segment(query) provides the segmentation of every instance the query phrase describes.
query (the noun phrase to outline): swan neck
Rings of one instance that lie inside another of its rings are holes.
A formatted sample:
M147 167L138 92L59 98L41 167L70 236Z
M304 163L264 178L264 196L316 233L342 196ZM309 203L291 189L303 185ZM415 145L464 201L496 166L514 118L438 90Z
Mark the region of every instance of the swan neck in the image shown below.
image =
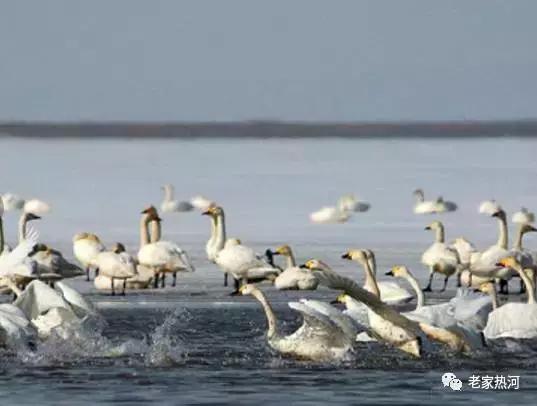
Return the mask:
M173 200L173 187L170 185L166 185L164 188L164 199L165 201L169 201Z
M411 274L406 274L405 278L411 286L415 292L417 297L417 302L416 309L418 309L424 306L425 304L425 299L424 294L416 278Z
M498 220L499 234L497 244L500 248L507 249L508 241L508 236L507 223L504 215L497 218L499 219Z
M493 310L497 309L498 307L498 299L496 290L495 286L493 286L489 293L491 297L492 301Z
M142 247L146 245L150 242L149 235L149 228L148 230L149 222L149 216L148 214L144 214L141 219L140 222L140 246Z
M258 289L254 289L252 294L261 304L265 312L268 324L267 336L269 340L274 337L277 333L277 329L276 318L272 308L269 303L264 294Z
M522 246L523 232L523 225L520 225L517 231L517 233L516 238L514 244L514 249L520 251L522 250Z
M444 226L440 224L436 230L435 239L437 243L444 243L445 241L445 235Z
M523 282L525 286L528 297L528 299L527 303L530 304L534 304L536 303L535 296L535 290L533 282L528 275L528 273L520 266L518 266L513 269L519 274L519 275Z
M2 216L0 216L0 254L2 254L4 250L5 241L4 239L3 220Z
M217 216L216 220L215 229L215 242L214 242L217 252L220 252L224 247L226 240L226 236L225 217L224 213L222 213Z
M18 231L18 239L19 243L23 242L26 237L27 222L26 218L26 214L24 211L19 218Z
M162 227L160 222L154 220L150 222L150 225L151 229L149 238L151 243L154 243L160 241L161 237Z
M380 293L376 279L376 277L371 269L369 261L364 261L363 265L365 270L366 278L364 285L364 288L378 298L380 298Z
M291 250L287 256L287 268L296 267L296 261L294 255L292 251Z

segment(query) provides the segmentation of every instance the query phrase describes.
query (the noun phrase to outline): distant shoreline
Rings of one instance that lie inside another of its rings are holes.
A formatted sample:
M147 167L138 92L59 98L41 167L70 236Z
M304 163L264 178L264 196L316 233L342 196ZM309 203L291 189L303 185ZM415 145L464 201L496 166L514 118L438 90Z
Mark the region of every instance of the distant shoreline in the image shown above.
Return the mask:
M5 137L92 138L172 138L182 139L205 138L371 138L438 138L457 137L461 138L482 137L537 137L537 120L529 119L527 120L499 121L468 121L434 122L430 121L402 122L323 123L264 121L188 123L178 122L101 122L58 123L54 122L8 122L0 123L0 136Z

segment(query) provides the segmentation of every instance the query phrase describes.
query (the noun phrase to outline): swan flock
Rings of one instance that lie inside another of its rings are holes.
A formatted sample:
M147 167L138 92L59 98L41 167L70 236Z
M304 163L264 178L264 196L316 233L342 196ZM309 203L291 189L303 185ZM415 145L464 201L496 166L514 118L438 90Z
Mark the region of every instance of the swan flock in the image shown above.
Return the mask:
M50 205L37 199L24 200L12 193L5 193L0 200L0 287L4 294L12 295L13 302L0 305L0 338L5 346L13 346L47 339L53 332L65 337L100 316L98 310L67 282L71 278L79 278L93 284L95 289L114 295L145 289L168 290L181 283L182 275L195 272L195 262L207 261L223 273L225 287L230 277L233 282L232 296L250 296L259 303L267 321L266 341L269 347L281 356L314 361L338 361L358 357L364 341L382 343L416 359L440 346L449 352L471 353L504 339L537 339L537 306L535 296L537 272L537 253L524 245L524 236L537 230L533 225L534 215L526 207L513 214L511 221L516 227L515 238L509 246L508 214L498 202L491 200L481 203L478 212L496 221L498 228L497 242L480 250L463 236L448 242L444 223L437 218L424 227L435 235L430 247L422 247L421 263L430 276L424 289L407 265L397 263L379 277L375 252L367 248L351 248L341 253L339 260L355 263L353 273L363 275L363 284L358 284L358 278L345 276L317 257L299 261L290 245L284 244L269 248L261 254L238 238L229 236L225 209L216 202L200 196L187 200L175 200L173 185L163 185L164 197L159 210L153 204L140 210L138 223L139 247L130 251L123 242L108 243L94 230L80 231L72 237L72 253L76 263L69 260L58 250L40 241L36 226L50 211ZM190 254L176 243L163 237L163 215L180 216L196 210L209 220L209 234L205 249L206 258L193 260ZM306 293L321 288L335 290L333 302L298 297L287 305L302 318L302 324L289 334L283 332L271 303L270 292L274 290ZM371 205L349 194L340 198L335 206L326 207L310 216L311 221L317 223L345 223L355 214L368 211ZM457 205L440 197L426 201L423 191L419 189L414 192L415 199L414 214L439 215L457 210ZM445 291L452 276L456 279L456 294L443 303L429 304L426 294L432 291L436 273L444 278L441 291ZM12 249L6 244L3 219L5 211L20 212L17 245ZM520 294L526 295L526 301L506 300L509 289L509 280L520 278ZM171 286L166 289L166 277L172 277Z

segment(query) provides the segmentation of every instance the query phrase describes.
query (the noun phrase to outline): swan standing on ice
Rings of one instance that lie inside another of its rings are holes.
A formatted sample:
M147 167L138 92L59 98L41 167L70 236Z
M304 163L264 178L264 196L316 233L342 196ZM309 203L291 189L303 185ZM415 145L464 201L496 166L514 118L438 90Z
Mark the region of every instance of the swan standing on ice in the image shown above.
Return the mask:
M75 257L86 271L86 281L90 281L90 268L96 268L95 259L99 253L105 250L104 246L101 242L97 235L90 233L85 232L74 235L73 239L73 252ZM97 271L95 276L98 276Z
M424 193L422 189L416 189L413 193L416 199L416 203L414 207L414 214L432 214L450 212L457 210L457 206L454 202L446 201L441 197L439 197L435 200L427 201L425 199Z
M96 259L96 265L99 270L100 275L110 278L111 283L110 286L112 295L115 295L115 280L123 280L123 287L121 295L125 295L127 279L136 275L136 266L134 258L126 252L125 247L120 243L116 243L113 247L111 251L106 251L99 253Z
M165 213L176 212L188 212L193 210L194 206L190 202L174 200L174 188L172 184L167 184L162 187L164 194L164 199L161 205L161 211Z
M449 277L457 271L459 266L459 259L457 251L447 246L445 242L445 234L443 224L439 221L434 221L424 229L435 231L435 242L422 254L421 262L429 268L429 281L427 286L423 291L432 291L432 284L434 273L438 272L444 275L444 285L441 291L442 293L446 289Z
M493 284L486 285L484 290L488 291L492 296L495 309L489 316L487 324L484 330L485 337L489 340L504 338L525 339L537 338L537 305L535 297L535 287L531 279L521 265L513 256L500 259L497 267L513 269L518 273L525 284L528 297L527 303L507 303L500 307L497 307L497 300L495 288Z
M294 255L290 246L288 245L282 245L274 251L267 250L267 253L274 255L280 255L286 258L287 262L284 271L278 275L274 281L275 288L279 290L315 290L319 283L312 273L297 266Z
M214 226L212 229L214 241L215 262L223 272L231 274L235 279L235 291L232 293L237 295L240 282L245 285L249 279L259 279L277 276L279 270L275 268L259 257L254 250L241 244L226 244L226 227L224 210L218 206L212 206L202 214L209 216L214 220Z
M24 211L33 213L37 215L41 215L49 213L51 210L51 206L47 203L41 200L37 199L30 199L25 202L24 207Z
M356 330L348 319L336 309L324 303L312 300L305 300L298 302L290 302L289 306L303 315L303 325L292 334L286 336L281 334L278 328L276 317L267 299L261 290L250 284L240 286L239 293L243 295L251 295L259 301L264 309L268 324L267 341L270 347L284 356L315 361L326 361L341 360L351 353Z
M6 211L10 211L21 210L24 206L25 202L24 199L23 199L16 195L12 193L6 193L1 196L5 212Z
M174 243L166 241L149 242L149 233L148 229L150 221L157 221L157 226L156 231L159 235L154 238L159 240L161 232L160 224L161 220L155 208L152 206L143 211L140 227L141 243L141 247L138 253L138 260L141 265L146 266L153 270L155 277L155 285L158 285L158 274L162 274L167 272L171 273L175 276L176 272L193 272L194 268L187 253ZM172 286L176 286L176 281L175 277ZM163 281L164 286L164 276Z
M474 275L481 277L492 279L500 279L500 291L506 293L509 279L514 275L514 271L507 268L498 267L497 262L503 258L509 256L508 245L508 232L506 214L499 204L494 201L486 201L481 204L479 209L480 213L487 214L497 219L499 230L497 242L486 250L472 255L470 267L470 272Z

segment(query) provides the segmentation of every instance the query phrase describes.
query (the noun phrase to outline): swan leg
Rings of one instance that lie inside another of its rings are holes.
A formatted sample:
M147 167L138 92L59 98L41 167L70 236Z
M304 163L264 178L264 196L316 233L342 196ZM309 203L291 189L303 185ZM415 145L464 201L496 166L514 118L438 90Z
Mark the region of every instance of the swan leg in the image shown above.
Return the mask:
M176 287L177 272L174 272L173 274L173 278L172 287Z
M462 272L458 272L457 275L457 287L462 287L461 276L462 278Z
M90 267L88 267L90 266L86 267L86 281L90 281Z
M125 296L125 292L126 288L127 279L124 279L123 282L123 287L121 295L124 296Z
M164 273L162 273L161 280L161 288L165 288L165 280L166 274Z
M112 276L111 281L111 295L114 296L115 296L114 278Z
M224 287L227 287L228 285L228 273L226 273L228 272L224 273Z
M444 283L443 287L440 292L444 292L446 290L448 282L449 276L445 276Z
M239 279L235 279L234 277L234 284L235 290L229 295L232 296L239 295L240 281Z
M156 272L154 274L154 287L155 289L158 288L159 274L160 273Z
M500 279L499 281L500 289L500 293L503 294L507 294L509 293L508 286L508 281L507 281L504 279Z
M428 284L424 289L421 289L425 292L431 292L432 290L432 283L434 275L434 271L430 271L429 279Z
M99 274L100 270L101 269L97 268L95 270L95 276L96 278Z

